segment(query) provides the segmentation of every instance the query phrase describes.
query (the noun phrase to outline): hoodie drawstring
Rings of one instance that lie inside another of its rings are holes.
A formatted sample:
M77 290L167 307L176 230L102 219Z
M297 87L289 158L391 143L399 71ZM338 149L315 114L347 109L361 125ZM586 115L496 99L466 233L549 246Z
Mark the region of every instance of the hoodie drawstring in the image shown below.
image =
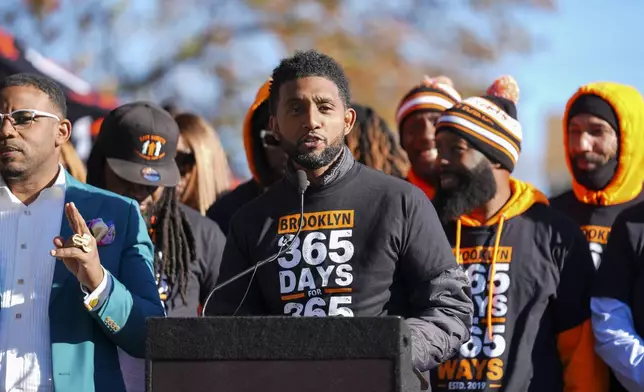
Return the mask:
M493 338L492 327L492 308L494 285L494 279L496 271L496 264L498 256L499 245L505 219L505 217L501 214L499 221L498 228L496 233L492 257L488 283L488 299L486 313L486 321L488 336L491 340ZM456 235L455 248L456 260L458 264L462 264L460 252L462 224L460 217L456 222Z
M458 264L461 264L460 248L461 236L461 222L460 218L459 218L456 223L456 245L455 250L456 256L456 260Z
M498 250L505 217L501 214L500 218L497 231L493 250L493 254L491 263L490 276L488 283L488 299L486 315L486 321L489 339L492 339L493 336L492 331L492 308L494 285L495 268L498 254Z
M494 279L496 271L496 265L500 241L501 236L505 219L505 215L501 215L499 221L495 239L488 283L488 300L486 312L486 323L488 332L488 336L491 340L493 338L492 329L492 308L494 285ZM460 217L456 222L456 235L455 248L456 260L458 264L462 264L460 251L462 224Z

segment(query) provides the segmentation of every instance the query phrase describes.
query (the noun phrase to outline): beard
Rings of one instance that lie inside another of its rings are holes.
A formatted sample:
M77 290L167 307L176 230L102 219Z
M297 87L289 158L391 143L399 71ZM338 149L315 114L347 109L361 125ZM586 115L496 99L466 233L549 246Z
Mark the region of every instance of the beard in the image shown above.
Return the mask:
M435 170L432 171L427 173L426 174L423 178L427 183L435 189L438 189L440 186L440 174Z
M578 162L582 160L582 159L589 162L594 164L599 167L607 163L614 155L610 155L608 158L599 154L593 153L583 153L575 156L571 157L575 167L578 166Z
M442 189L439 181L434 201L434 205L441 223L445 225L461 216L470 212L491 200L496 195L497 189L495 179L491 168L488 162L483 161L471 170L472 171L462 168L449 170L448 173L457 177L458 183L456 187L452 189Z
M17 180L22 180L25 176L25 171L20 168L9 165L0 164L0 174L5 181Z
M17 152L18 157L2 158L0 161L0 173L5 180L20 180L25 178L29 172L28 167L34 165L28 165L25 157L22 152Z
M617 170L619 162L616 154L611 155L609 158L596 154L591 153L587 154L581 154L575 157L571 157L572 165L572 173L576 181L587 189L594 190L600 190L605 188L613 178ZM594 164L597 166L592 170L583 170L579 168L577 161L583 159Z
M287 141L282 138L280 145L289 157L291 159L305 169L310 170L316 170L332 164L344 147L345 143L344 139L344 135L341 134L337 139L333 140L329 143L328 139L320 135L316 134L326 146L321 152L309 151L311 152L301 152L300 148L307 136L306 135L299 139L296 144Z

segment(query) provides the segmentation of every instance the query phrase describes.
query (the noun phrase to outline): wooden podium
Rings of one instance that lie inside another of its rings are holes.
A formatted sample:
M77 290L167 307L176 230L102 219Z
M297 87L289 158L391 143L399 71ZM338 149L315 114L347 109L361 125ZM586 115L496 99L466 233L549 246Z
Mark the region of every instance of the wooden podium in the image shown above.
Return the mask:
M205 317L201 318L152 318L147 321L146 388L147 392L266 392L270 391L283 392L418 392L422 385L413 370L411 355L411 340L409 330L400 317L351 318L339 317L318 318L278 317Z

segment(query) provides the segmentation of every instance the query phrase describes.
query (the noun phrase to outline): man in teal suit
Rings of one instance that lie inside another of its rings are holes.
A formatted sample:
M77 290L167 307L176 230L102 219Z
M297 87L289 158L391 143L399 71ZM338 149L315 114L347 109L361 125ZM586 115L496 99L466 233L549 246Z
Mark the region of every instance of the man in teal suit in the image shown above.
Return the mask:
M165 316L152 273L153 248L137 205L134 201L76 181L59 164L60 148L71 136L71 124L66 118L65 98L59 86L50 80L36 75L20 74L10 76L0 83L0 271L0 390L42 391L111 391L125 391L118 358L118 347L135 358L145 355L145 318Z

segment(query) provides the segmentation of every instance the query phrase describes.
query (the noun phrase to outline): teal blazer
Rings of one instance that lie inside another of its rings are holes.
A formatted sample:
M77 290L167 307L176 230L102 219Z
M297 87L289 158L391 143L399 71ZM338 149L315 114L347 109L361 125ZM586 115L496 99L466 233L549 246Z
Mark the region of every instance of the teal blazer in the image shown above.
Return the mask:
M153 274L153 247L138 206L134 201L104 190L81 183L66 172L66 202L74 202L80 213L86 221L96 218L114 222L116 235L113 243L98 247L101 263L112 276L113 284L108 298L99 309L90 311L84 306L83 297L79 282L67 269L61 260L57 260L51 290L49 310L53 381L56 392L126 392L119 364L117 346L132 356L141 358L145 357L145 322L147 317L163 317L164 313ZM67 219L63 216L60 235L67 240L72 234Z

